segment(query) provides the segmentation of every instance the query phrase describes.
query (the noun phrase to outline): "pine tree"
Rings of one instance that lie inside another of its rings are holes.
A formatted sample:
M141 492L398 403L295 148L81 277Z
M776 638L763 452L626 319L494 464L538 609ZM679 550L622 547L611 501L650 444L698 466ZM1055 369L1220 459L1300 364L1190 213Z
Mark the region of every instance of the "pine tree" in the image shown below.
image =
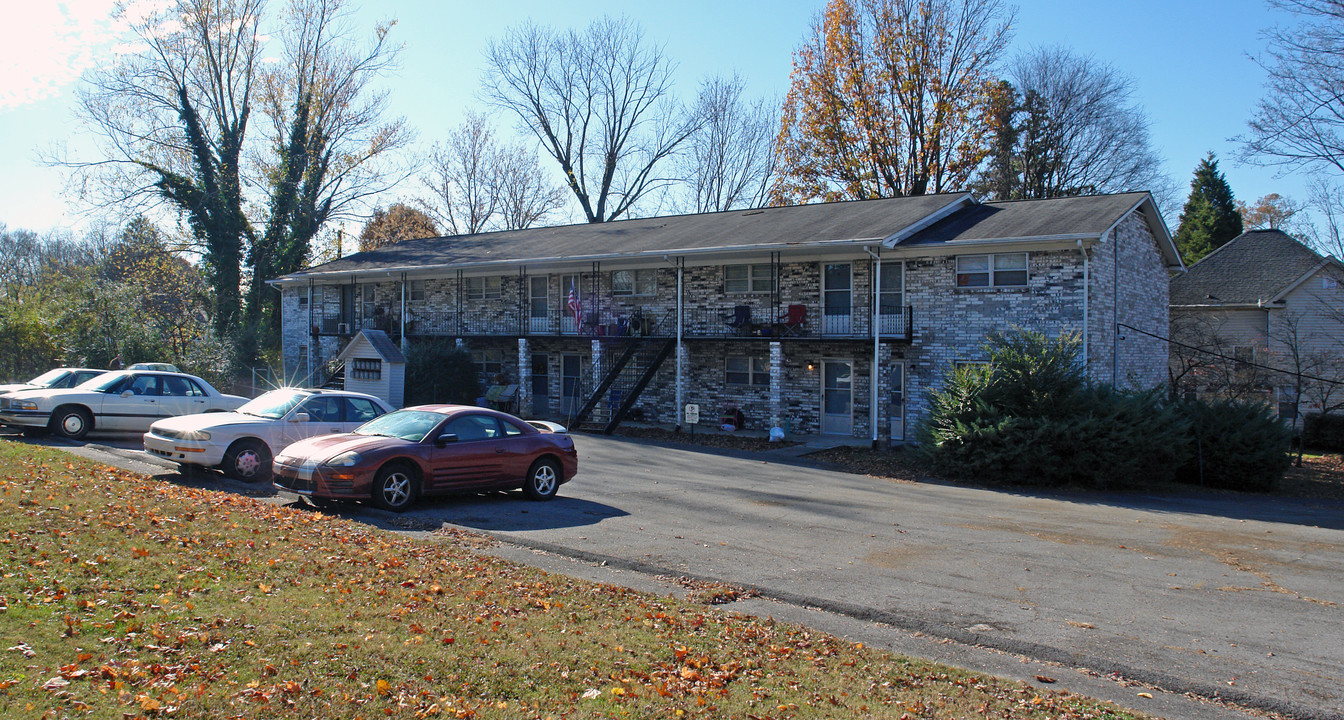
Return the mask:
M1237 209L1233 193L1224 176L1218 169L1214 153L1210 152L1196 168L1191 184L1191 192L1181 214L1175 241L1184 261L1187 265L1195 262L1243 232L1242 218Z

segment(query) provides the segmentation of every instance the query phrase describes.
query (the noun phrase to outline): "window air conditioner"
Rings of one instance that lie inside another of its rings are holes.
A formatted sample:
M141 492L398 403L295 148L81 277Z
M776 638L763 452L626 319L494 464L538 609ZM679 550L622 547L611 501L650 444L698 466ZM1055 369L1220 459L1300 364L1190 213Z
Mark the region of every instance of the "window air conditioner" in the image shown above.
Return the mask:
M350 323L339 323L337 327L337 334L344 335L350 334Z

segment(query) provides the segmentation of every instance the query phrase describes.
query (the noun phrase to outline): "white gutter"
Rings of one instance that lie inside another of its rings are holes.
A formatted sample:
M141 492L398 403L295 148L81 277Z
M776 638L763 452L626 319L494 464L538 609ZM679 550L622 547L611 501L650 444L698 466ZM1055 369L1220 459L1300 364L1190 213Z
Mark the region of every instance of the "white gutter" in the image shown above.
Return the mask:
M872 445L875 449L878 444L878 399L880 344L880 299L881 277L881 259L880 252L874 252L870 247L863 248L873 259L875 266L873 285L873 300L870 313L873 331L873 357L871 369L870 392L870 424Z

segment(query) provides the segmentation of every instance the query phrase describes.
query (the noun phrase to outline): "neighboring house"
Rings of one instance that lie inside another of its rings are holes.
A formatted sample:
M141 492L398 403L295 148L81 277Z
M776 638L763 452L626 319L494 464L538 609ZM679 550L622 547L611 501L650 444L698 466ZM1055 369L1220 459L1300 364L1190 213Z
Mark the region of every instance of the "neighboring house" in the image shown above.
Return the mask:
M685 404L698 404L702 424L741 413L748 428L784 427L788 433L905 439L907 427L926 413L928 393L956 363L982 361L985 336L1014 327L1083 334L1085 364L1091 378L1124 386L1150 387L1166 381L1167 288L1170 270L1181 267L1176 250L1149 193L980 204L967 193L756 209L413 240L348 257L271 281L282 293L284 364L290 377L313 372L342 349L352 333L366 326L383 329L404 343L427 337L453 338L469 347L484 379L500 371L519 384L522 415L602 423L610 429L625 416L681 426ZM1121 324L1149 333L1116 333Z
M1279 230L1246 231L1171 279L1171 382L1176 392L1217 394L1241 398L1258 398L1278 404L1280 416L1295 420L1299 411L1333 411L1344 407L1344 268L1334 257L1323 257Z

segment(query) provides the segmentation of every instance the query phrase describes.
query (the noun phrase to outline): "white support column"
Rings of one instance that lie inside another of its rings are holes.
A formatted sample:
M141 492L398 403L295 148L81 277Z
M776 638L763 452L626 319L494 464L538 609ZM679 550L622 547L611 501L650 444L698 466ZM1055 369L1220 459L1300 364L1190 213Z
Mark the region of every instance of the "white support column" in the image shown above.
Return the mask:
M402 272L401 279L401 298L399 314L399 328L400 348L404 355L408 349L408 344L405 331L407 306L406 308L407 296L407 287L406 274Z
M602 380L601 369L603 348L601 342L595 338L591 340L591 383L590 390L595 390Z
M526 417L531 415L532 406L531 377L532 379L531 357L529 349L529 342L527 338L519 338L518 343L518 405L516 414L520 417Z
M778 427L783 427L784 420L783 416L784 410L783 392L784 388L784 375L782 343L776 340L770 342L770 392L769 396L771 428Z

